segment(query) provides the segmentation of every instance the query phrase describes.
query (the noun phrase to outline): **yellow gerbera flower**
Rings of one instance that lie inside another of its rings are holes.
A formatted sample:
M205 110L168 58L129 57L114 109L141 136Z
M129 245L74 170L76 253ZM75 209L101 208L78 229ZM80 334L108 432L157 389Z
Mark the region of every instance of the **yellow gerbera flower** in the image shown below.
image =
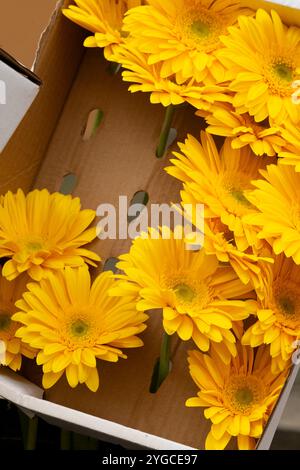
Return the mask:
M214 52L221 46L220 35L226 34L228 26L235 24L238 15L249 11L241 7L241 2L237 0L148 0L149 5L132 9L126 16L124 22L124 29L135 39L136 46L143 52L150 54L149 64L163 63L161 71L162 77L166 78L175 75L178 84L193 78L199 83L203 81L223 82L224 78L224 69L216 58Z
M206 450L224 450L233 437L237 438L238 450L251 450L255 448L257 439L261 437L265 426L278 399L286 380L287 371L275 376L271 372L271 362L269 352L266 347L261 347L256 351L250 348L238 346L238 357L231 359L231 363L226 367L216 354L210 356L196 351L189 352L190 374L200 390L195 398L188 399L185 406L192 407L201 407L205 408L204 414L207 420L211 420L212 425L205 444Z
M249 250L246 252L239 251L234 242L234 236L228 229L228 227L224 226L219 219L209 219L205 225L205 242L204 247L207 254L215 254L220 262L229 263L232 267L241 281L246 285L250 283L256 291L259 297L264 296L264 286L265 284L264 271L261 267L266 263L271 263L273 262L272 258L256 255Z
M256 122L260 122L269 117L279 124L290 118L295 125L300 121L300 108L292 98L294 92L293 83L300 78L300 29L295 27L286 27L282 22L277 12L273 10L270 14L260 8L256 14L256 18L243 16L238 19L239 27L229 27L229 35L221 37L226 48L218 52L218 57L228 68L233 79L230 89L236 93L232 103L240 115L247 112L255 118Z
M20 188L16 194L9 192L4 196L0 209L0 258L11 258L4 265L2 273L8 280L12 280L25 271L35 280L39 280L53 270L62 269L65 265L75 267L82 265L86 262L96 267L95 261L100 261L99 255L80 247L96 239L96 228L87 229L95 217L95 210L81 210L80 198L74 198L57 193L50 195L46 189L40 191L34 190L26 196Z
M140 91L151 93L150 98L151 103L155 104L160 103L166 107L170 105L178 105L187 102L198 109L208 110L215 101L224 102L228 102L229 99L224 92L224 88L214 85L206 86L200 85L193 79L181 84L176 83L176 77L162 78L162 71L163 63L148 65L148 55L140 52L129 43L119 48L113 56L114 61L120 63L125 70L122 75L124 81L133 83L128 89L133 93Z
M175 152L176 159L171 160L174 166L165 169L169 174L184 182L185 192L192 194L198 203L203 203L205 207L205 218L219 218L234 234L236 245L239 251L245 251L248 247L257 245L257 232L254 227L244 223L243 216L257 212L256 208L249 203L247 196L252 187L251 181L259 176L259 169L265 167L268 161L266 157L254 157L249 147L242 149L232 149L231 140L227 138L220 154L213 139L209 134L201 132L201 143L189 134L184 144L178 144L182 154Z
M300 268L294 264L293 260L285 258L283 254L276 258L274 266L268 268L268 281L265 285L265 292L264 299L259 303L257 315L258 319L256 323L250 327L243 337L243 344L253 347L263 344L270 345L270 351L272 358L272 370L274 374L284 370L291 365L291 358L292 354L295 350L294 343L300 339Z
M126 12L129 9L145 3L141 0L73 0L77 5L71 5L67 8L62 10L63 14L72 21L95 34L87 38L84 43L85 47L97 47L104 48L105 57L109 60L118 45L124 41L124 36L122 33L123 19Z
M267 122L259 124L255 122L254 118L247 113L243 114L238 114L230 104L224 105L214 105L211 112L207 113L205 117L208 126L206 130L210 134L232 138L232 148L239 149L249 145L254 153L259 156L267 155L271 157L276 156L285 146L285 141L278 126L271 125Z
M238 250L234 240L234 236L227 226L222 223L220 219L214 218L204 220L204 250L207 254L216 256L218 260L222 263L230 264L241 281L247 286L250 282L259 297L264 296L265 277L263 267L265 263L273 263L272 257L268 256L264 252L263 242L258 251L254 254L253 250L249 249L245 252ZM192 195L182 190L181 195L183 208L189 205L195 209L197 202ZM196 234L191 234L186 240L189 244L198 246L199 242ZM203 227L197 227L197 223L196 210L192 210L190 221L198 230L203 230ZM188 213L184 215L188 218Z
M12 316L17 310L14 303L21 298L26 288L26 284L29 280L26 275L22 275L18 280L11 282L7 281L2 275L0 267L0 365L8 366L15 371L20 370L22 362L22 355L28 358L35 358L35 351L21 341L15 334L20 326L20 324L12 320Z
M271 245L276 255L278 255L284 252L287 257L292 257L297 265L300 265L300 226L299 222L300 204L300 195L299 191L300 181L300 175L294 171L294 167L279 165L269 165L266 171L260 171L265 180L254 181L253 185L257 188L247 194L247 198L252 204L258 208L259 212L248 215L244 217L245 224L252 224L260 228L258 235L259 238L267 240Z
M138 310L145 311L159 309L163 309L163 323L165 331L170 335L177 333L184 342L192 338L202 351L209 351L210 341L219 343L223 342L224 351L223 360L230 361L230 355L236 353L235 344L235 337L231 331L234 322L238 322L248 317L254 310L256 303L252 301L246 301L232 300L249 292L253 288L242 284L233 270L229 267L220 267L216 257L206 255L204 251L196 252L188 250L184 240L183 228L178 226L173 233L169 228L163 227L160 231L149 229L149 236L145 234L134 241L129 253L121 256L117 267L125 273L117 287L111 293L120 296L135 292L139 299L137 303Z
M299 127L294 125L291 122L287 121L282 125L281 134L286 143L285 148L279 152L279 157L281 157L279 161L280 164L293 166L296 172L300 172L300 132Z
M37 363L43 366L43 387L47 389L53 386L65 373L69 384L73 388L84 383L93 392L98 391L99 381L96 359L112 362L117 362L119 358L127 359L120 348L133 348L142 346L144 342L136 336L147 328L143 322L148 318L145 314L137 312L135 303L132 297L126 296L119 298L109 296L109 291L115 284L111 271L100 274L92 285L88 267L84 266L77 269L68 268L64 270L50 275L48 279L43 280L39 283L32 283L27 286L28 291L16 305L22 311L15 314L13 319L25 325L17 331L17 335L26 343L39 350L37 357Z

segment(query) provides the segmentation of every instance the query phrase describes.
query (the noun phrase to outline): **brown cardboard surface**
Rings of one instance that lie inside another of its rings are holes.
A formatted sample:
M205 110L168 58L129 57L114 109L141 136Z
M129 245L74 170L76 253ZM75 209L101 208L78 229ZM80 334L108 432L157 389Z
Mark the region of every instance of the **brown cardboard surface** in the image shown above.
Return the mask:
M177 202L179 195L180 184L163 172L163 168L168 164L167 158L160 161L155 158L155 151L164 111L162 107L150 105L148 94L130 95L120 76L113 77L107 73L107 66L99 50L82 51L82 30L60 17L52 28L40 54L36 70L44 82L44 87L31 112L0 159L0 194L21 184L24 189L29 189L35 180L34 186L40 188L46 187L51 191L58 190L66 173L74 173L78 180L73 194L81 197L83 206L96 209L101 202L116 204L119 195L127 195L130 199L136 191L143 190L149 192L150 202ZM196 388L189 376L186 361L186 351L194 345L181 343L174 336L173 367L172 372L156 395L149 395L148 390L154 362L159 354L162 329L159 313L152 313L149 322L149 328L144 334L145 347L128 353L128 360L113 364L99 363L101 389L94 395L83 386L72 391L63 379L45 395L48 400L146 432L194 447L203 448L209 425L201 411L185 408L184 401L195 394ZM178 140L182 141L188 132L198 135L200 126L190 106L178 109L174 127L179 131ZM81 135L89 112L96 107L104 112L104 119L96 135L85 143ZM92 247L105 259L126 252L130 242L96 241ZM26 375L34 381L38 380L35 369L27 368Z

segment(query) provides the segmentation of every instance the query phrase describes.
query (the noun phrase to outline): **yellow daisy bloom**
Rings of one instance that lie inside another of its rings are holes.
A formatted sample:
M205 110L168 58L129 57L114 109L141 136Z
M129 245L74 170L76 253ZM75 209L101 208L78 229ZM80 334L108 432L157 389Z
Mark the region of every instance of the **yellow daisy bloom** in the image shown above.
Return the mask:
M74 198L57 193L51 194L45 189L41 191L35 190L25 196L20 188L16 194L9 192L4 196L0 209L0 258L10 258L4 265L2 273L8 280L13 280L23 272L27 272L31 278L38 281L50 272L67 266L78 267L86 262L96 267L95 262L100 261L99 255L80 247L96 239L96 228L88 228L95 217L95 210L81 210L80 198Z
M62 10L63 14L69 19L80 26L95 34L87 38L84 43L85 47L95 47L104 48L104 54L108 61L118 45L124 42L124 35L122 34L123 18L128 9L138 6L145 2L138 0L74 0L76 5L69 5L69 7Z
M185 406L192 407L201 407L205 408L204 414L207 420L211 420L212 425L205 444L206 450L224 450L233 438L237 438L238 450L255 450L257 440L261 437L266 424L285 384L287 371L275 376L271 373L271 364L269 352L266 347L261 347L256 351L250 348L238 346L238 357L231 358L231 362L226 367L217 355L206 355L196 351L189 352L190 375L200 390L195 398L188 399Z
M141 311L163 309L163 325L166 332L170 335L177 333L183 341L193 340L202 351L208 351L210 347L210 342L222 343L224 349L223 360L229 362L231 354L236 354L235 337L231 331L234 323L247 318L255 311L256 303L252 301L245 301L233 300L249 292L253 288L242 284L233 270L229 267L220 267L216 257L206 255L204 251L196 252L188 250L184 240L183 228L178 226L173 233L168 227L164 227L159 231L149 228L149 236L145 234L134 241L129 253L121 256L117 267L125 273L117 287L113 290L111 294L122 296L130 293L138 296L137 309Z
M295 350L294 343L300 339L300 268L294 264L293 260L287 259L284 255L280 255L276 260L274 266L268 268L268 281L265 285L265 293L264 298L258 305L257 322L248 329L243 338L243 344L253 347L263 344L270 345L270 351L272 358L272 370L274 374L284 370L291 365L291 358L292 354Z
M234 236L227 226L222 223L220 219L214 218L212 219L206 219L204 223L204 249L207 255L215 255L221 263L230 264L241 281L246 285L251 284L259 297L264 296L265 277L263 267L265 263L273 263L272 257L266 255L263 251L263 243L258 251L254 254L253 250L249 249L245 252L238 250L234 240ZM182 207L196 207L197 202L191 194L181 191ZM193 234L185 240L192 246L198 244L197 237ZM196 210L194 210L190 219L191 223L201 231L202 227L197 227Z
M300 120L300 107L294 103L292 96L294 92L293 83L300 78L300 29L293 26L288 27L283 24L277 12L273 10L270 14L260 8L256 14L256 18L241 16L238 21L239 26L229 28L229 35L221 37L222 41L226 47L218 52L218 57L228 69L233 79L230 88L235 94L233 105L239 114L248 113L255 118L255 122L261 122L269 117L279 124L290 118L296 125Z
M227 102L229 99L224 92L224 88L214 85L206 86L200 85L193 79L181 84L178 84L175 77L163 78L162 73L163 63L148 65L148 55L140 52L136 48L129 44L118 48L113 57L114 61L120 63L125 70L122 74L124 81L133 83L128 89L133 93L141 91L150 93L150 100L152 104L160 103L166 107L170 105L178 105L187 102L198 109L208 110L215 101L223 102Z
M241 281L246 285L250 283L256 291L258 296L261 297L264 295L264 287L265 283L264 272L262 268L265 263L273 263L273 259L269 257L264 257L256 255L249 250L246 252L239 251L234 242L234 236L228 229L228 227L224 226L219 219L209 219L205 225L205 242L204 247L207 254L215 254L220 262L229 263L232 267Z
M299 127L294 125L291 122L287 121L282 125L281 132L281 137L285 140L286 144L284 149L279 152L279 157L281 157L279 161L280 164L293 166L296 172L300 172L300 132Z
M256 206L259 212L248 215L244 217L244 222L259 227L258 238L267 240L271 245L276 255L283 253L288 257L292 257L296 264L300 266L300 226L299 222L300 204L300 195L299 191L300 181L300 175L294 171L294 167L279 165L269 165L266 171L260 171L265 180L253 181L253 185L257 188L246 195L252 205Z
M189 134L184 144L178 144L182 153L175 152L176 159L170 160L175 165L165 169L171 175L185 183L184 188L185 192L192 194L196 201L205 205L205 217L221 219L222 223L227 226L234 235L236 245L239 251L244 251L257 244L257 232L254 227L244 223L243 219L245 215L257 212L256 208L250 204L246 196L252 189L251 180L258 178L260 168L264 168L269 160L265 157L254 157L249 147L242 149L232 149L231 140L227 138L221 151L219 152L213 138L205 132L201 132L201 143Z
M150 54L149 64L163 63L161 71L162 79L175 75L177 83L183 83L192 78L199 82L224 82L224 69L214 55L215 51L221 46L220 35L226 34L228 26L235 24L239 14L249 12L244 7L242 9L240 0L149 0L147 5L130 10L124 19L124 30L130 33L140 51Z
M230 104L220 106L214 105L211 112L205 118L208 125L206 131L210 134L232 138L232 149L240 149L249 145L254 154L261 156L266 155L270 157L276 156L285 146L285 141L278 126L269 125L269 122L257 124L254 119L249 113L241 114L237 113Z
M148 318L145 314L137 312L135 303L132 297L125 296L121 298L111 297L108 292L115 284L112 273L108 272L103 273L97 277L92 285L88 267L84 266L77 269L68 268L64 270L53 274L39 283L31 283L27 286L28 290L16 305L20 311L14 315L13 319L24 325L16 333L24 342L39 350L37 357L37 365L43 365L43 387L49 390L65 373L69 384L73 388L84 383L91 391L96 392L99 386L99 378L97 368L97 359L110 362L116 362L121 358L127 359L120 348L134 348L142 346L143 342L136 335L145 330L146 326L143 322Z
M2 275L0 267L0 365L8 366L15 371L20 370L22 362L22 355L31 359L35 357L35 352L18 338L15 336L16 332L20 326L20 324L12 320L12 316L17 310L14 303L21 298L26 288L26 283L30 279L25 275L21 276L18 280L11 282L7 281Z

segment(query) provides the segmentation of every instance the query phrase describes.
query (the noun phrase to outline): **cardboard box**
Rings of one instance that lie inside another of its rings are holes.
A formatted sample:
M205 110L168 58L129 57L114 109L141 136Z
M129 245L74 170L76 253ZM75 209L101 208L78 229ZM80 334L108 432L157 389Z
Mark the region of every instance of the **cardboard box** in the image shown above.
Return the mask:
M120 76L110 76L100 50L86 50L81 46L85 32L63 18L59 11L60 4L41 42L36 61L35 70L45 84L30 112L7 147L0 161L0 195L9 189L15 190L20 186L26 191L34 187L56 191L61 188L66 176L71 175L76 182L74 194L80 196L84 207L95 208L102 202L117 205L119 195L127 195L129 199L139 190L148 191L151 203L177 202L181 185L163 171L168 159L157 160L155 150L164 113L163 107L150 105L148 95L141 93L132 96L127 90L129 84L123 83ZM41 370L29 363L25 363L21 377L2 368L0 378L0 395L13 402L28 412L32 412L57 425L102 439L109 440L134 448L175 449L203 448L210 425L204 418L201 411L184 407L185 399L195 395L196 389L188 374L186 354L190 346L173 337L173 370L157 394L152 396L148 391L154 362L159 354L162 330L160 316L151 315L149 327L143 336L145 348L129 352L127 360L113 365L99 362L101 388L96 394L88 392L84 386L71 390L64 379L44 394L40 386ZM272 440L299 368L294 367L257 449L268 449ZM182 141L188 132L199 135L199 121L194 115L194 110L187 107L177 113L174 126L178 132L178 140ZM94 243L93 248L106 260L128 250L129 242L108 240ZM103 121L96 134L88 140L82 139L89 112L97 108L103 112ZM293 5L296 10L283 9L284 17L300 24L300 5L296 2L276 2ZM256 2L270 8L270 2Z
M0 48L0 154L32 104L38 92L41 83L37 76L21 65Z

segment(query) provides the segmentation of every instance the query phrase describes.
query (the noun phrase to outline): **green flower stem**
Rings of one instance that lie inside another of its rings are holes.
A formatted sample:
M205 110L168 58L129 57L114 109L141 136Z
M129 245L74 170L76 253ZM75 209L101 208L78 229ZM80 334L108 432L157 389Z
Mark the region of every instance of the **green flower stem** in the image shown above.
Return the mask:
M108 73L112 75L117 75L121 69L122 68L121 64L120 64L116 62L110 62L108 66Z
M173 121L176 107L173 105L169 105L166 109L165 117L164 120L159 140L159 142L156 153L157 158L162 158L165 154L168 140L170 133L171 128Z
M150 389L150 393L156 393L169 374L170 370L170 365L171 343L171 336L164 332L162 341L160 357L156 363L154 368L153 373Z
M161 352L160 356L159 365L158 379L159 387L164 381L167 377L170 371L170 363L171 341L171 336L166 333L164 333L161 348Z
M37 440L38 423L38 419L39 418L35 417L31 419L28 419L28 423L26 436L25 445L25 450L36 450Z

